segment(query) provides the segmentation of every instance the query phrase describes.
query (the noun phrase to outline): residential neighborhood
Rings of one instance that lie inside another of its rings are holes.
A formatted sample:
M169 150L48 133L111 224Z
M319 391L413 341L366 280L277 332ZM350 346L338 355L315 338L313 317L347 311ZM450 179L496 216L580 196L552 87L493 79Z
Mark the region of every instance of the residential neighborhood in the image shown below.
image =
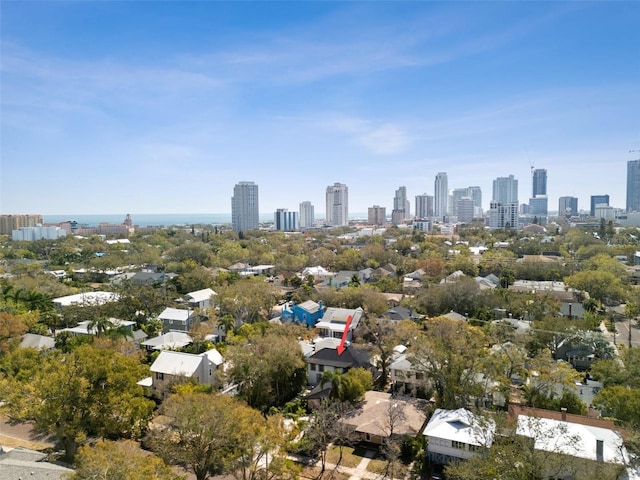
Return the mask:
M584 230L558 224L554 232L520 239L508 232L461 227L454 236L396 228L385 229L384 237L364 236L357 240L330 230L310 231L300 236L257 230L240 238L233 232L220 232L204 241L197 231L169 229L130 235L128 244L69 236L37 243L2 241L1 276L0 398L3 418L45 436L58 447L30 457L48 472L73 472L101 449L114 455L124 446L164 465L172 475L190 475L199 480L240 471L267 472L275 478L319 478L327 472L346 478L428 478L477 479L502 457L541 478L590 478L588 472L599 471L597 478L638 479L638 391L638 308L640 295L633 284L635 248L626 229L617 229L607 245ZM210 428L238 448L218 447L200 471L189 459L196 447L174 443L179 435L198 435L205 442ZM554 249L562 260L540 262L534 252ZM20 450L8 445L0 461L12 465ZM579 264L566 251L568 243L584 252ZM0 444L21 442L0 430ZM111 411L116 421L97 413L96 403ZM101 256L82 256L84 249L100 250ZM163 271L162 275L137 277L138 272ZM60 398L44 410L44 398ZM88 438L104 438L105 444L93 445ZM66 275L49 275L46 271L63 269ZM583 272L591 273L591 282L581 282ZM287 251L305 252L297 261ZM240 440L239 431L253 432ZM235 459L231 465L217 455Z

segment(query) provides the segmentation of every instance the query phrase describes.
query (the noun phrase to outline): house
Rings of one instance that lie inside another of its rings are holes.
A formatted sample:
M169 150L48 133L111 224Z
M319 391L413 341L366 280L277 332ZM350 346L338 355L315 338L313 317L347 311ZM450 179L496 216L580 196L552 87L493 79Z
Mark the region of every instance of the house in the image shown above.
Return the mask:
M307 358L307 370L309 383L315 385L319 384L322 376L326 371L337 371L340 373L345 373L351 368L363 367L367 369L370 365L369 360L369 355L366 351L357 349L352 346L346 346L341 355L337 348L323 348L318 350Z
M361 282L361 279L356 271L348 271L344 270L338 272L333 276L324 281L322 285L327 286L334 287L338 289L343 288L347 286L351 283L354 276L356 276Z
M192 338L185 332L172 331L165 334L162 334L142 342L141 345L149 352L161 350L174 350L183 348L193 343Z
M161 284L171 280L177 276L176 274L172 273L145 271L125 273L115 276L112 281L113 284L120 284L124 282L139 285L144 285L148 286Z
M640 472L637 467L633 470L625 469L630 463L629 454L624 444L624 440L612 421L592 418L569 414L565 410L557 412L511 405L509 409L509 416L517 418L516 434L531 438L533 449L546 452L567 455L580 460L573 465L583 474L574 476L576 472L565 472L572 478L596 478L592 476L600 465L620 466L619 472L627 470L627 478L640 478ZM571 462L561 461L563 465ZM556 471L553 476L558 476Z
M311 300L308 300L297 305L295 302L288 302L284 307L281 316L281 321L286 321L304 324L308 327L313 328L319 320L323 318L324 313L322 301L317 303Z
M371 275L375 280L379 280L382 278L397 278L397 267L392 264L387 264L374 270Z
M380 316L383 319L394 321L411 320L415 320L418 318L415 314L414 309L409 309L401 306L397 306L388 310Z
M363 401L359 408L341 419L341 421L353 427L356 441L362 441L378 445L382 445L385 439L392 435L414 437L423 429L426 418L423 403L415 399L397 398L388 393L372 391L367 391Z
M92 291L56 298L52 300L55 307L59 309L68 306L95 306L118 301L119 295L113 292L99 291Z
M348 318L351 317L349 329L346 335L346 341L352 341L353 332L357 327L364 313L363 308L351 309L328 307L323 316L315 326L319 331L319 337L325 337L342 338L347 325Z
M495 431L495 423L491 420L485 420L466 409L461 408L456 410L436 409L423 432L427 446L427 455L431 462L435 464L444 465L468 459L478 451L484 448L491 448Z
M464 322L468 321L468 318L456 312L452 311L448 313L440 316L440 317L449 319L450 320L460 322Z
M192 308L208 308L211 304L211 297L218 294L210 288L207 288L196 291L188 293L186 295L187 300Z
M327 270L321 266L316 266L314 267L307 267L303 270L301 274L303 278L305 278L310 275L313 276L316 282L320 281L324 281L332 277L335 274Z
M152 374L152 384L151 389L152 393L161 398L164 398L172 386L186 380L193 380L200 384L213 385L215 381L215 372L219 366L223 364L224 360L220 353L216 349L212 349L199 355L163 350L150 367Z
M194 310L188 309L180 309L168 307L157 317L163 322L163 331L168 332L172 330L186 332L188 332L193 324L198 320L198 316L196 315Z
M57 332L70 332L73 336L88 335L96 335L98 332L96 324L91 328L91 321L81 321L76 327L66 328ZM136 322L122 320L114 318L108 318L109 328L119 329L122 328L129 332L133 338L133 328L136 324Z
M72 469L56 464L46 462L47 454L40 452L20 447L14 448L0 447L0 478L5 479L55 480L61 480L66 478L73 473Z
M52 337L29 333L23 335L22 340L20 344L20 348L33 348L39 351L42 350L49 350L55 348L55 339Z
M416 370L406 354L404 352L396 356L389 366L390 378L393 391L402 394L417 396L422 396L425 388L425 378L424 373L416 371Z

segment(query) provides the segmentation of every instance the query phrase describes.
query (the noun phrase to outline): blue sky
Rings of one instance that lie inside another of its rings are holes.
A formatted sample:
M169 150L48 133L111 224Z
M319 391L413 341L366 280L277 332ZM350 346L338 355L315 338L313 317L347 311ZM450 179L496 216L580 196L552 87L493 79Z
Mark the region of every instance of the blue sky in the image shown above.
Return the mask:
M519 200L525 203L531 194L530 165L548 170L549 207L556 210L558 196L578 196L580 208L588 208L589 195L609 193L613 206L625 207L626 161L640 157L640 127L640 2L98 2L4 1L1 5L1 129L0 212L58 214L125 213L228 213L234 183L251 180L259 184L261 213L281 208L297 209L301 201L310 200L323 215L325 186L339 181L349 186L350 212L362 212L375 203L391 209L394 190L405 184L410 198L422 193L433 194L435 173L447 171L451 188L480 185L485 207L489 205L493 178L514 174L519 181Z

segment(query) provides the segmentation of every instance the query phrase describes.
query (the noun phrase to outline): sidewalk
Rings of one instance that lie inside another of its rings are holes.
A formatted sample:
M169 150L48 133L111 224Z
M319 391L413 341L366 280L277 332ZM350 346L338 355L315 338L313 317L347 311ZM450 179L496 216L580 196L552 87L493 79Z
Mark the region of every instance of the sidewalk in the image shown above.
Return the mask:
M348 467L327 462L325 465L325 472L323 476L328 476L329 473L334 470L337 472L350 475L349 480L360 480L364 479L371 480L404 480L402 479L394 479L367 471L367 467L371 459L375 458L375 452L372 450L367 450L364 456L360 462L356 467ZM288 458L297 462L316 467L320 467L320 461L304 461L301 457L289 455Z

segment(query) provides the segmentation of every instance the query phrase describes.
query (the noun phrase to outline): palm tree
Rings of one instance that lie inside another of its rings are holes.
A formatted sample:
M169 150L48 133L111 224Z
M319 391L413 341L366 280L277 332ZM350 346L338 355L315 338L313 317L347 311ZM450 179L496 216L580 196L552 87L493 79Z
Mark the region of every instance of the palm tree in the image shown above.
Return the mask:
M96 336L102 336L115 327L115 326L111 319L104 316L98 316L91 320L88 325L87 328L90 334L94 330Z
M340 398L342 387L342 380L343 382L342 374L336 370L327 370L321 375L320 383L322 389L326 383L330 383L331 387L330 398L335 399Z

